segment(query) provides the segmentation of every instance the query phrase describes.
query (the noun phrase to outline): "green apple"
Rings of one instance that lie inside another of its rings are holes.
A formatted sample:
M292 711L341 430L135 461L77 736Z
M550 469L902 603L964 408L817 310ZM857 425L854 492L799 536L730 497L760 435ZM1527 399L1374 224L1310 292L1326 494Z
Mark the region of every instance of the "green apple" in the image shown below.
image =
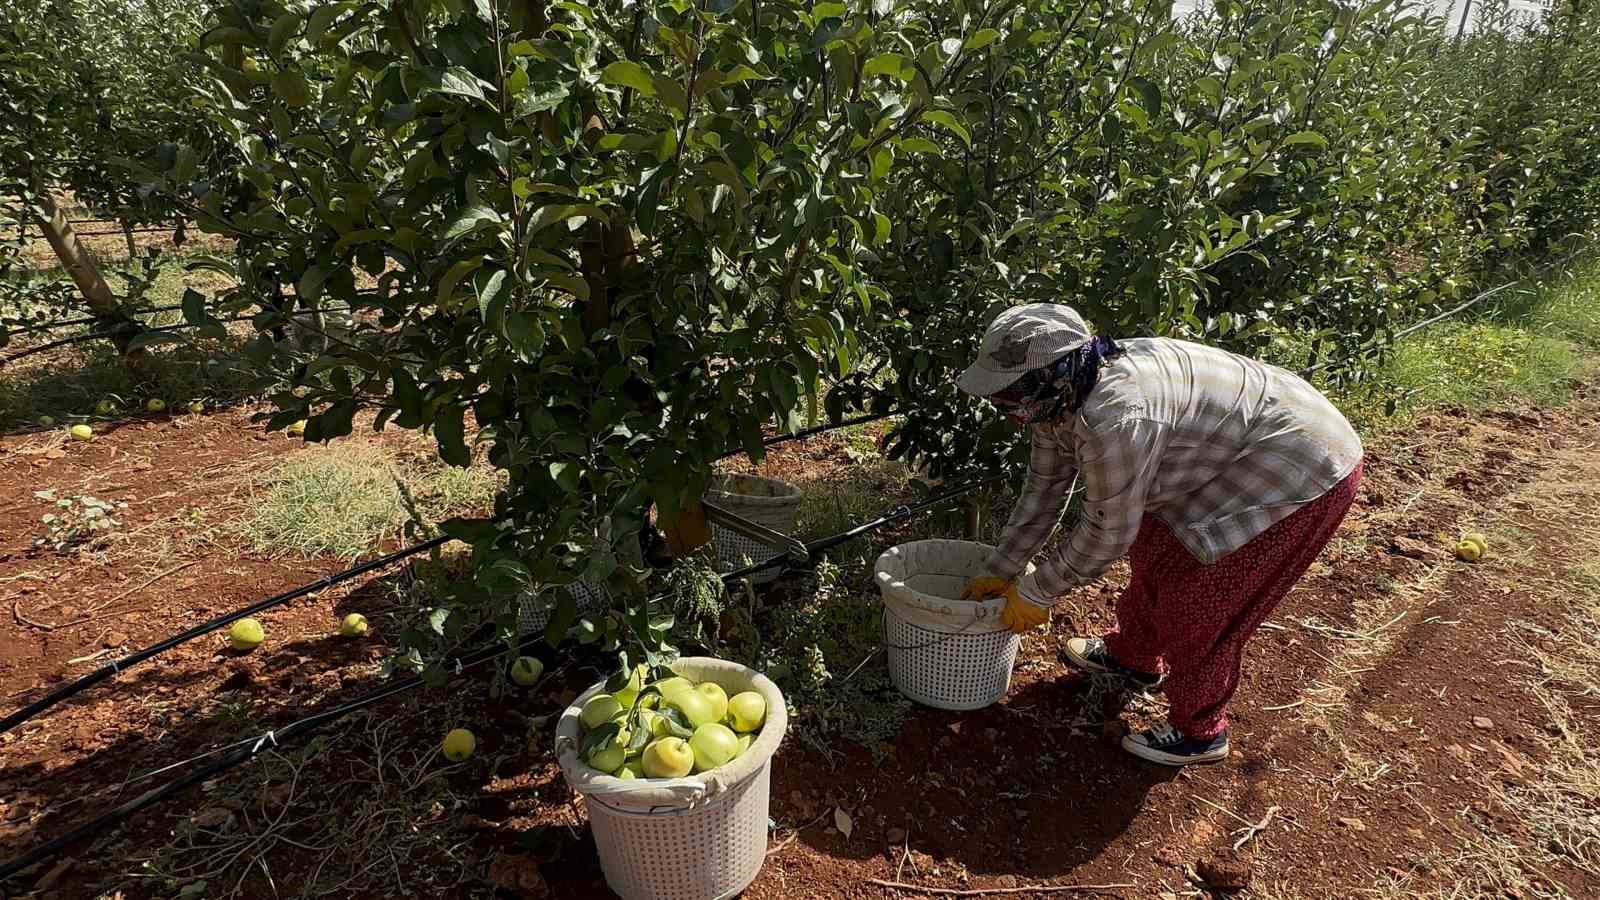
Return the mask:
M349 613L341 622L339 633L343 637L352 639L361 637L368 633L369 627L367 619L361 613Z
M621 704L610 694L601 693L593 696L585 704L581 712L580 719L586 729L592 729L612 719L616 714L622 710Z
M707 699L711 705L712 711L712 721L721 721L728 715L729 699L725 690L716 683L707 681L696 685L695 690Z
M542 661L535 657L529 656L521 656L516 659L510 668L509 675L512 681L519 686L528 687L536 683L541 676L544 668Z
M86 424L79 423L70 427L69 432L73 439L82 441L86 441L92 438L94 433L92 427Z
M589 765L604 772L613 773L622 768L626 761L626 743L611 741L592 753L587 761Z
M738 738L731 729L719 723L710 723L697 727L689 742L694 758L695 772L704 772L720 767L734 758L739 753Z
M160 398L152 398L147 401L146 407L147 411L154 413L162 412L166 410L167 406L166 402Z
M754 735L746 733L738 735L738 749L735 755L735 759L747 751L753 742Z
M43 415L38 418L38 423L41 427L48 428L55 426L56 421L54 417L47 415Z
M476 744L475 735L469 730L462 728L457 728L448 732L442 743L442 752L446 759L452 762L461 762L468 758L474 753Z
M244 618L234 622L230 628L229 634L230 642L234 649L242 651L249 651L254 649L264 641L264 629L260 622L253 618Z
M645 778L644 774L637 761L625 763L622 768L615 772L615 776L624 780L633 780Z
M715 714L715 709L710 698L697 690L686 690L678 692L668 700L669 706L679 711L688 721L691 727L696 728L704 724L718 721L720 717Z
M96 413L103 415L110 415L116 412L117 406L115 402L109 399L104 399L96 404L95 409Z
M729 714L734 731L742 733L754 732L760 729L764 721L766 713L766 702L762 695L754 691L747 691L734 695L728 702Z
M199 400L195 400L188 404L188 411L193 414L202 414L205 410L205 406L203 401Z
M694 683L688 679L680 676L673 676L653 682L663 699L669 701L678 692L695 687Z
M645 775L651 778L677 778L686 776L692 771L696 757L688 742L676 737L664 737L656 740L647 745L641 758L641 768Z

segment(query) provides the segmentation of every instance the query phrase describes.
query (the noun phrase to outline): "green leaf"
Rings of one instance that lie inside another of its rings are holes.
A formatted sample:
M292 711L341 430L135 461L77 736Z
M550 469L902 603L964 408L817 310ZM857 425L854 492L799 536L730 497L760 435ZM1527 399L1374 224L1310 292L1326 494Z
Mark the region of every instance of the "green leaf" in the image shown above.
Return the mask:
M437 84L432 88L439 93L461 96L487 102L483 87L478 78L465 68L456 66L437 74Z
M466 234L486 223L498 223L502 221L500 214L494 209L481 205L472 205L462 210L451 223L445 231L444 240L449 241Z
M656 88L650 73L640 65L632 61L620 60L606 66L600 76L601 83L630 88L646 96L655 96Z
M559 646L578 617L576 599L568 591L560 591L545 630L545 640L550 647L555 648Z
M450 267L440 281L437 289L436 300L440 307L448 309L451 305L451 301L461 280L481 266L484 261L484 257L480 255L469 259L457 262Z
M1000 32L992 28L985 28L976 32L966 40L963 49L967 51L975 51L988 46L1000 37Z
M568 493L576 493L579 483L580 469L577 463L570 462L554 462L549 465L549 472L550 476L562 490Z
M600 207L588 204L572 204L568 205L554 205L541 208L529 224L529 236L551 226L580 216L597 219L603 221L607 218L607 213Z
M911 137L899 140L895 142L898 148L907 152L929 153L938 156L942 155L942 149L936 144L926 138L916 137Z
M873 217L875 229L872 240L873 246L881 246L888 241L892 233L892 223L888 216L880 212L875 212Z
M323 35L341 13L350 8L350 3L341 1L322 5L312 12L307 22L306 39L312 46L319 45Z
M513 311L506 316L503 335L515 350L524 362L530 362L537 358L544 345L546 338L541 319L535 314L523 311Z
M296 286L297 295L304 300L315 301L321 296L324 283L333 273L333 267L318 263L312 265L303 273Z
M914 66L910 59L899 53L885 53L868 60L862 69L862 78L867 78L880 75L896 78L902 81L907 81L915 71Z
M590 297L590 291L587 281L579 275L558 273L541 272L548 282L572 295L581 301L587 301Z
M278 17L274 22L269 32L268 43L268 49L270 54L275 57L280 55L288 42L299 30L304 18L301 14L294 12L286 12Z
M184 343L184 338L172 332L154 331L141 331L129 339L126 350L131 352L159 344L168 343Z
M304 75L297 70L290 70L277 72L271 79L272 92L288 107L301 107L307 105L310 101L309 87Z
M1158 117L1161 109L1161 95L1159 87L1151 81L1142 77L1135 77L1129 80L1130 85L1139 95L1142 107L1152 120Z
M741 206L749 204L749 197L747 189L740 174L728 163L718 160L706 162L705 167L706 172L731 189L738 199Z
M503 305L504 301L503 296L507 273L505 269L496 269L488 278L479 290L478 295L480 314L486 322L493 321L495 317L490 313L497 300Z
M350 247L360 244L379 240L385 237L387 232L381 229L360 229L341 236L334 246L334 254L341 257Z
M971 147L972 139L970 132L956 117L953 113L947 110L935 110L924 113L921 118L924 122L939 125L955 134L966 146Z
M454 466L466 468L471 462L471 453L464 440L464 408L456 403L450 402L440 407L435 414L434 423L434 432L441 459Z
M1291 146L1308 144L1321 148L1325 148L1329 145L1327 139L1319 133L1314 131L1302 131L1291 135L1284 140L1284 146Z
M689 99L682 85L664 76L656 76L653 80L656 95L662 103L681 117L687 116L689 108Z
M182 296L182 312L186 323L193 325L202 325L210 319L207 313L204 296L192 288L186 288Z

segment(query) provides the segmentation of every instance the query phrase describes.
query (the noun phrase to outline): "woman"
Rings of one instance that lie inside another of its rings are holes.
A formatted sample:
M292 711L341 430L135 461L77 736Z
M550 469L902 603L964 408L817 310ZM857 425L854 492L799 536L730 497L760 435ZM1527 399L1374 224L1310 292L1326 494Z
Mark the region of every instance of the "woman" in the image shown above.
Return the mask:
M1046 623L1050 606L1067 590L1096 578L1126 554L1133 574L1117 605L1117 628L1102 638L1069 639L1064 656L1080 670L1119 675L1143 689L1162 683L1170 704L1169 723L1123 739L1123 748L1144 759L1169 765L1219 762L1229 755L1226 708L1238 685L1243 645L1326 546L1353 501L1362 472L1362 446L1350 424L1315 388L1287 371L1216 349L1171 339L1113 340L1092 335L1076 311L1061 304L1032 304L1006 309L989 326L976 361L959 379L961 390L988 400L1031 430L1031 459L1025 489L983 576L968 586L968 597L1005 596L1004 621L1018 634ZM1084 514L1058 553L1018 579L1060 519L1076 470L1085 496Z

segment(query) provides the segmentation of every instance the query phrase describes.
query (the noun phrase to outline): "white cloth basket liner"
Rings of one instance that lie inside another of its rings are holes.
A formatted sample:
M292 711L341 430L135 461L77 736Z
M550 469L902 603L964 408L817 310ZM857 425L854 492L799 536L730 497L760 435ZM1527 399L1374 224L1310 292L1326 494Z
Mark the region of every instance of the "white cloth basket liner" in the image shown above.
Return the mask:
M720 474L714 476L704 495L706 501L782 534L792 536L802 496L798 487L779 480L747 474ZM713 523L711 527L712 545L722 570L728 571L766 560L785 552L787 548L768 544ZM750 575L750 581L758 584L767 583L778 578L781 569L775 567Z
M974 542L936 539L907 543L887 550L876 562L876 576L884 602L884 643L891 682L907 697L925 705L943 709L970 710L990 705L1006 695L1021 638L1008 630L1001 620L1004 597L975 602L958 599L972 578L985 574L992 547Z
M775 684L758 672L730 661L690 656L673 663L674 672L695 681L714 681L731 695L748 690L758 691L767 702L767 719L752 746L732 762L710 772L679 779L624 781L589 767L579 757L582 732L580 717L583 704L605 688L601 682L583 693L563 712L556 731L556 752L566 781L585 800L603 872L610 887L625 900L718 900L736 895L753 881L766 855L770 793L770 764L787 728L786 702Z

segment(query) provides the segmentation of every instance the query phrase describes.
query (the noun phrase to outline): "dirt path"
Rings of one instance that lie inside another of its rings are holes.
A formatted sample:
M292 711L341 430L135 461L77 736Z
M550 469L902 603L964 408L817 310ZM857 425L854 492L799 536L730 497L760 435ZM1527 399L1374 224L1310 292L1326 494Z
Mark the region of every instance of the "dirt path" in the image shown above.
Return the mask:
M1235 757L1224 766L1174 773L1134 762L1114 746L1120 731L1160 711L1142 700L1120 714L1058 661L1058 646L1072 634L1105 629L1122 573L1076 595L1045 633L1029 638L1007 701L976 713L915 712L881 755L847 744L831 760L792 740L775 764L773 851L749 898L918 896L871 884L874 879L961 890L1009 888L1009 896L1041 896L1034 885L1119 885L1098 892L1127 898L1195 896L1205 882L1248 881L1247 896L1600 896L1600 778L1585 753L1598 742L1600 549L1600 401L1584 392L1568 410L1441 414L1372 454L1360 504L1329 553L1251 646L1233 721ZM591 675L558 672L536 697L493 698L481 677L457 690L401 698L146 813L69 858L4 887L58 897L228 896L492 896L602 896L592 842L549 754L550 715ZM349 592L332 591L272 615L267 627L290 637L266 653L238 659L203 641L0 740L0 856L9 857L148 787L127 779L357 694L375 684L388 635L354 646L327 637L340 611L391 606L401 575ZM158 583L139 615L112 620L130 645L340 566L333 561L289 565L190 542L169 563L75 568L30 555L15 530L37 519L31 494L41 479L108 477L104 465L78 471L71 456L19 470L18 442L7 438L0 520L9 527L0 563L0 692L19 705L39 683L87 669L66 661L100 649L90 626L49 633L12 621L13 599L35 610L38 592L119 593L179 562L198 562ZM206 508L206 448L236 460L268 448L221 420L183 433L188 452L158 426L129 428L93 450L130 461L114 480L135 499L174 490ZM469 764L443 768L432 749L447 723L470 724L483 742ZM1486 562L1467 566L1442 551L1461 530L1485 530L1494 544ZM836 808L850 815L849 838L834 828Z

